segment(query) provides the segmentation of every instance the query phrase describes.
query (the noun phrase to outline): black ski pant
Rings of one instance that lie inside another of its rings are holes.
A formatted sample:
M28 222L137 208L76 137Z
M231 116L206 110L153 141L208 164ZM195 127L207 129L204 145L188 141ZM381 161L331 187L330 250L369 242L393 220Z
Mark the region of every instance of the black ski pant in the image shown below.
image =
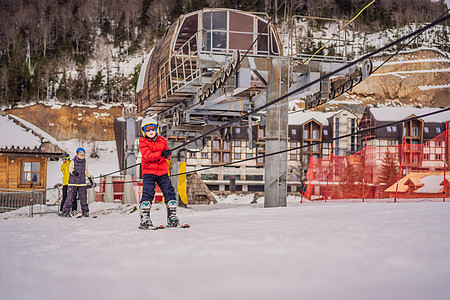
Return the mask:
M154 197L155 193L155 183L157 183L161 190L164 196L164 200L166 204L171 200L175 200L176 198L175 192L170 180L168 174L162 175L160 176L152 174L143 174L143 190L142 197L140 202L147 201L153 202Z
M62 191L62 198L60 207L60 211L63 211L63 207L66 200L67 199L68 185L64 185ZM76 196L75 194L75 199L72 204L72 209L73 211L77 210L77 205Z
M76 201L75 197L78 192L78 194L81 206L82 213L90 212L89 211L89 210L87 202L87 187L85 186L73 186L69 185L68 187L68 191L67 198L64 204L63 209L63 213L69 213L74 201Z

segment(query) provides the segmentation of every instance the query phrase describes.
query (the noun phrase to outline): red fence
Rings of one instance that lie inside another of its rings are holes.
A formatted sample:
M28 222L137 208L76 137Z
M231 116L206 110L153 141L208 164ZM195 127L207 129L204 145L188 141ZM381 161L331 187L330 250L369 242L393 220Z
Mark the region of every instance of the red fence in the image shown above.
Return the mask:
M450 156L449 151L449 131L447 130L428 142L422 144L416 143L384 146L368 145L355 154L348 156L331 155L323 158L310 158L306 179L306 183L303 193L303 197L312 200L347 199L351 199L414 198L442 198L445 202L445 195L450 192L450 176L448 168Z

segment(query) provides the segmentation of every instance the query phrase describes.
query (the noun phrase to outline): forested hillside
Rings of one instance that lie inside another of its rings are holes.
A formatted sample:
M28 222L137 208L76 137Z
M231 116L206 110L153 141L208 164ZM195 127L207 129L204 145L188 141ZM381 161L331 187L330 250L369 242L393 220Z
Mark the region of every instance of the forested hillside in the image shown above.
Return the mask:
M276 14L275 22L280 25L294 15L305 15L347 19L353 16L370 1L366 0L248 0L242 1L230 0L68 0L1 0L0 8L0 104L11 108L20 103L34 102L57 97L60 101L91 102L95 101L110 102L129 102L134 100L134 89L137 81L139 69L139 60L130 64L135 68L130 70L121 70L119 65L131 57L143 57L142 52L150 49L175 19L181 14L207 7L226 7L249 11L265 12L270 16ZM356 21L357 30L371 32L413 23L421 23L433 20L443 13L447 8L444 0L377 0ZM99 56L106 57L102 68L95 68L95 61Z

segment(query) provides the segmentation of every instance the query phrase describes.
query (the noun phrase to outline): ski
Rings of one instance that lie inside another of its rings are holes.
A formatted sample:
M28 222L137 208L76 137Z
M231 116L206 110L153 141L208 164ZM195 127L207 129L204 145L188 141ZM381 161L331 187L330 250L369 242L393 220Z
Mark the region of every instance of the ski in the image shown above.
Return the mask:
M165 229L165 226L164 225L161 225L157 226L139 226L138 228L142 230L154 230Z

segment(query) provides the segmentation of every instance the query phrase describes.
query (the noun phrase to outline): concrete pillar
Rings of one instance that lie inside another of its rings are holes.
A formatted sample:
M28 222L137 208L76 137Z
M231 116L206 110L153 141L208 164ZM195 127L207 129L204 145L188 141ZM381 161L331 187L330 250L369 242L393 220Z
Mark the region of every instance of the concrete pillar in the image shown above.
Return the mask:
M131 175L125 175L124 191L123 198L123 203L126 204L137 204L136 199L134 191L133 184L132 180L133 180Z
M126 118L126 141L125 147L126 163L126 167L128 167L136 164L135 144L136 134L135 136L136 118L134 117L130 117L130 116ZM133 177L131 178L136 178L136 168L134 167L126 170L126 174L130 175Z
M113 183L112 176L106 176L105 181L105 185L104 202L107 203L113 203L114 201L114 196Z
M265 193L264 207L286 207L287 203L287 151L281 154L265 157L265 174L264 195ZM288 100L285 99L268 108L266 114L265 143L265 153L268 154L284 150L288 148ZM274 100L288 92L288 61L277 57L271 57L269 63L269 79L266 94L267 103Z
M87 189L87 200L88 204L95 202L95 188L89 188L91 189Z

